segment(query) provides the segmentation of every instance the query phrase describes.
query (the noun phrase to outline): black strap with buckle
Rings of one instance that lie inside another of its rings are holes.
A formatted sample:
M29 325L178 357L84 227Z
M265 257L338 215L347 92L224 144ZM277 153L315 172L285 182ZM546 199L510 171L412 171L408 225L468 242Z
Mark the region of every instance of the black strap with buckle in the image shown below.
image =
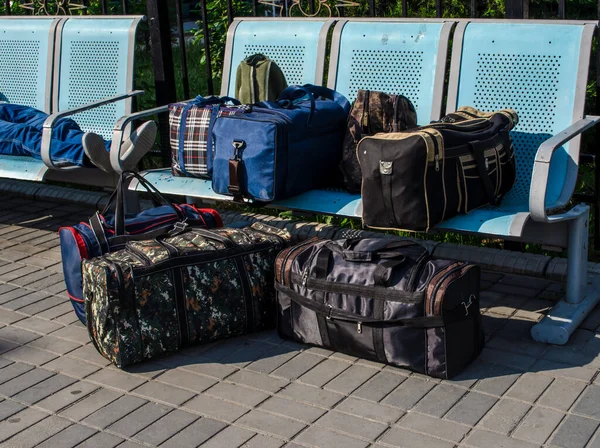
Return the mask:
M243 166L243 162L241 158L241 153L245 147L245 141L241 140L233 140L232 144L234 148L234 152L233 156L229 161L229 181L228 190L233 196L234 201L242 203L244 195L242 191L240 179Z

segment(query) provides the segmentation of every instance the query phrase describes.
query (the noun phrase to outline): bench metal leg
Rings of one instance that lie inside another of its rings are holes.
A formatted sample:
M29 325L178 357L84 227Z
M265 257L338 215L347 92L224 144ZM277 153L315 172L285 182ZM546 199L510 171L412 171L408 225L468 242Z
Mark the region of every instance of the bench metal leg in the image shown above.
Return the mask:
M589 206L580 205L581 213L577 218L569 221L567 282L566 287L566 298L558 302L541 322L532 327L531 333L534 340L541 342L563 345L568 341L569 337L600 301L600 280L596 280L588 284L588 272L587 268L588 246Z

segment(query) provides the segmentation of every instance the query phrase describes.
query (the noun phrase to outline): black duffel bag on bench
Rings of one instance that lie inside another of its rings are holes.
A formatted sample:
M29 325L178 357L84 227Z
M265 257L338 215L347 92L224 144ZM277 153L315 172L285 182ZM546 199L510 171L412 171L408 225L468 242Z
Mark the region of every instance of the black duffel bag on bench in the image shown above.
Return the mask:
M468 263L444 260L432 260L425 247L408 240L395 241L387 239L352 239L332 241L314 238L280 252L275 262L275 271L278 311L278 331L281 337L324 347L347 354L403 367L438 378L451 378L467 366L482 350L484 341L479 305L480 267Z
M408 132L380 134L363 138L358 145L357 152L363 178L362 191L364 224L370 228L424 231L459 213L465 213L487 204L498 205L503 196L513 187L516 174L515 158L509 132L517 123L517 114L512 110L502 110L495 113L483 113L468 106L444 117L440 122L416 128Z

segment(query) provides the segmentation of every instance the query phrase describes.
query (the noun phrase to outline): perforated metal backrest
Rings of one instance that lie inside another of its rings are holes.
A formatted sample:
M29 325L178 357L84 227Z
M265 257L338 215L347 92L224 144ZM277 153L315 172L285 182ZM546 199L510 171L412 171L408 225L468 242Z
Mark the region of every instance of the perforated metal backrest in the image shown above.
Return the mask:
M517 178L515 186L503 201L503 206L513 206L517 204L528 204L533 163L536 152L542 142L564 129L583 116L588 68L594 24L567 22L494 22L486 21L461 24L456 29L448 97L447 112L468 104L486 112L509 107L517 111L519 123L511 134L516 153L517 169ZM552 161L546 203L553 204L557 199L563 187L568 165L574 163L572 154L578 154L579 141L575 140L556 152Z
M135 31L141 17L113 17L107 18L70 18L65 21L60 33L60 53L57 57L57 71L55 83L58 87L54 97L55 107L60 111L86 104L98 100L131 91L133 87L133 67ZM111 139L113 126L119 117L131 112L131 101L122 101L77 114L73 117L83 130L98 133L106 139Z
M441 20L424 21L398 20L370 20L340 21L336 26L334 32L328 80L328 86L345 95L351 101L355 100L359 88L406 95L416 107L418 124L426 124L439 118L443 96L443 86L449 34L454 22Z
M235 96L235 84L237 67L248 56L258 53L264 54L276 63L281 69L289 85L300 85L308 83L321 85L322 79L327 32L332 22L322 19L240 19L234 21L230 26L227 42L224 65L221 95Z
M50 113L51 82L52 76L54 35L56 26L60 19L44 18L0 18L0 100L32 107Z

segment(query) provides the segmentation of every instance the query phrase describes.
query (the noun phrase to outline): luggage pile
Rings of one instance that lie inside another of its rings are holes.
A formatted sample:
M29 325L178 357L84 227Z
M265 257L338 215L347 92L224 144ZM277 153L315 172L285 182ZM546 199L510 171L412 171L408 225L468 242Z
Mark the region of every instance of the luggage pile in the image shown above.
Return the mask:
M473 264L432 258L425 247L412 241L380 238L329 240L314 238L292 246L290 233L258 222L248 226L223 228L218 211L171 203L136 173L125 173L107 208L86 222L60 231L66 282L73 304L98 352L119 367L174 353L183 347L277 327L280 337L410 369L437 378L452 378L481 353L484 341L480 312L480 268ZM418 127L415 108L405 96L360 90L352 108L344 96L327 88L310 85L290 87L277 75L278 88L268 84L269 73L279 73L273 63L263 57L249 57L237 73L247 78L237 83L239 94L254 101L244 105L232 98L208 97L171 105L170 113L173 174L211 179L213 191L241 201L263 204L318 188L345 186L349 192L362 192L364 225L375 228L424 231L453 216L489 204L498 204L514 183L516 168L510 132L517 123L516 113L510 109L487 114L466 106L434 123ZM124 189L132 176L147 189L156 206L134 216L124 213Z

